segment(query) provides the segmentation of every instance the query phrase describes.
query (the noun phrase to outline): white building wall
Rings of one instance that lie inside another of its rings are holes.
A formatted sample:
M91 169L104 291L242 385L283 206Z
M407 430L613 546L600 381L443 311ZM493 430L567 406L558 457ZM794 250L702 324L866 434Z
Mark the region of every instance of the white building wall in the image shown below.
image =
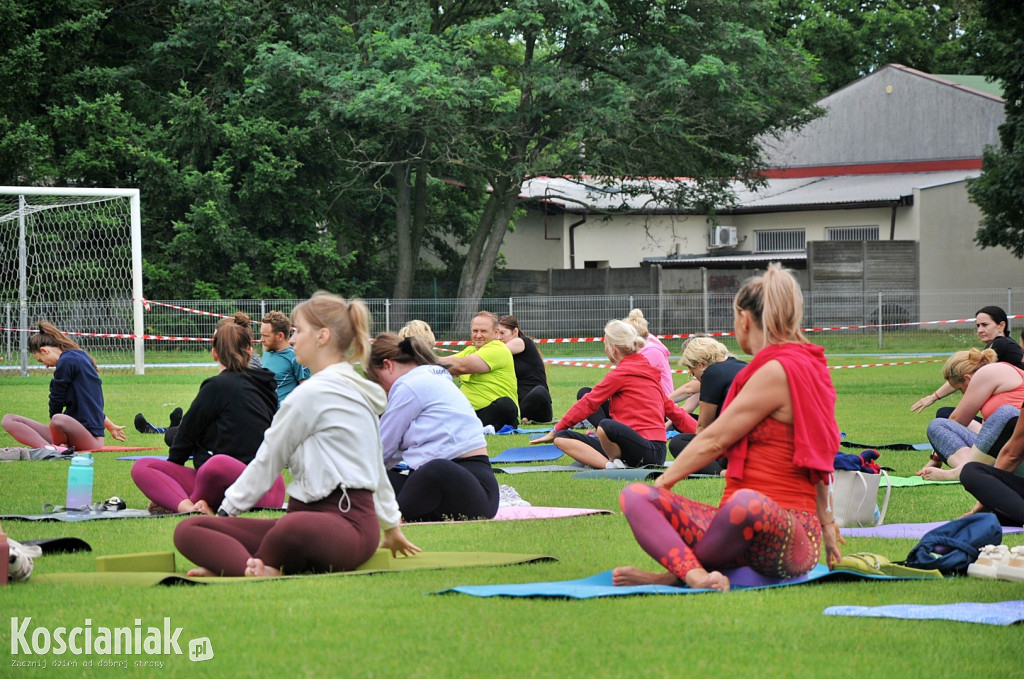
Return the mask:
M981 218L981 213L977 206L968 201L964 181L953 184L915 191L915 198L920 234L920 284L922 292L937 290L973 289L1018 287L1024 285L1024 263L1004 248L981 249L973 240ZM933 300L927 304L922 303L922 318L944 318L942 300ZM978 300L977 305L1003 304L1004 299L993 300ZM923 301L930 300L926 295Z

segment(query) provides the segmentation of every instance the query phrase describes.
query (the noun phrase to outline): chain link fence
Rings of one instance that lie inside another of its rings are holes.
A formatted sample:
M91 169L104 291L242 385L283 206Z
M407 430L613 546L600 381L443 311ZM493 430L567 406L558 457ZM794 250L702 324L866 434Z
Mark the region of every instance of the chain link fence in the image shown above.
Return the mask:
M972 320L976 311L984 305L1000 305L1011 315L1024 312L1024 288L931 291L888 291L855 296L805 295L804 326L813 329L811 339L834 351L905 353L946 353L978 344ZM600 337L607 320L626 317L632 308L642 309L651 331L659 335L732 332L732 293L691 294L512 297L482 299L478 307L500 315L513 314L524 332L538 339ZM219 319L241 310L253 320L254 336L258 336L258 321L271 309L288 314L301 299L239 300L150 300L145 318L147 366L209 360L209 340ZM74 313L61 314L62 330L87 334L74 336L101 363L119 366L131 360L112 340L88 334L130 334L131 328L128 304L119 310L106 303L75 302ZM396 331L412 318L429 322L438 340L468 340L468 328L452 328L460 302L456 299L366 299L373 321L372 332ZM4 367L18 363L17 310L8 308L0 344ZM544 353L549 356L601 356L600 344L544 344ZM30 318L49 318L55 310L42 306L30 309ZM1024 318L1011 320L1015 339L1024 327ZM667 342L674 355L679 353L679 339Z

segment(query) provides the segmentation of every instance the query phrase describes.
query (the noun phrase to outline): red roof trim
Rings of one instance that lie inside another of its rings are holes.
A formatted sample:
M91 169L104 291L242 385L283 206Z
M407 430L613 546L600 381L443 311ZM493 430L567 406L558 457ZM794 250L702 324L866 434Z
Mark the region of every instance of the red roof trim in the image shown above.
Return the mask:
M794 167L790 168L775 168L762 170L760 174L770 179L802 178L824 176L866 175L927 172L951 170L980 170L982 166L982 158L972 158L968 159L951 159L927 161L894 162Z

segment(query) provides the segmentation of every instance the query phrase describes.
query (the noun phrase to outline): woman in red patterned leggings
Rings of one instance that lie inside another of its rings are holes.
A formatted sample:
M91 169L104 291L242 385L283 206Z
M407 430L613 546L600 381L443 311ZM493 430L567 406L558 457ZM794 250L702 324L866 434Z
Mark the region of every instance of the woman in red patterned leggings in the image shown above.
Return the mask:
M668 571L653 573L630 567L616 568L613 579L616 585L649 584L683 584L695 588L729 589L729 580L719 569L748 566L762 575L787 578L805 574L817 564L823 541L829 568L841 558L839 531L832 516L827 489L840 439L834 413L835 395L821 347L808 343L800 331L803 298L797 281L776 263L763 276L748 280L734 299L734 327L740 347L755 358L736 377L717 420L691 442L653 486L641 483L631 484L620 495L621 507L640 546ZM724 454L729 458L725 490L718 508L671 493L673 485Z

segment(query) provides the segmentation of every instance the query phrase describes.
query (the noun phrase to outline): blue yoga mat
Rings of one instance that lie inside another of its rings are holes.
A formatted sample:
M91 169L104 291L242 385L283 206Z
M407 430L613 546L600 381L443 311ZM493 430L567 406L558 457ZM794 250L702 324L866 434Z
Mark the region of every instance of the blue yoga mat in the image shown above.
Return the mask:
M462 586L435 592L439 594L455 592L480 597L542 597L584 599L601 597L655 594L670 594L675 595L713 592L717 590L660 585L616 586L612 585L612 571L609 570L587 578L567 581L479 586ZM746 567L722 571L727 575L734 590L759 589L797 585L827 579L854 579L899 580L908 578L882 575L872 575L839 570L829 571L825 565L819 564L806 575L791 579L769 578L761 575Z
M560 458L564 454L553 444L548 444L505 449L496 456L491 458L491 463L506 463L525 462L552 461Z
M934 605L921 605L899 604L872 607L862 606L833 606L825 609L824 615L862 617L878 617L923 620L944 620L1007 626L1024 621L1024 601L1017 600L989 603L975 603L971 602Z
M142 459L154 459L167 460L167 455L131 455L129 456L121 456L116 458L117 460L128 461L136 461Z

